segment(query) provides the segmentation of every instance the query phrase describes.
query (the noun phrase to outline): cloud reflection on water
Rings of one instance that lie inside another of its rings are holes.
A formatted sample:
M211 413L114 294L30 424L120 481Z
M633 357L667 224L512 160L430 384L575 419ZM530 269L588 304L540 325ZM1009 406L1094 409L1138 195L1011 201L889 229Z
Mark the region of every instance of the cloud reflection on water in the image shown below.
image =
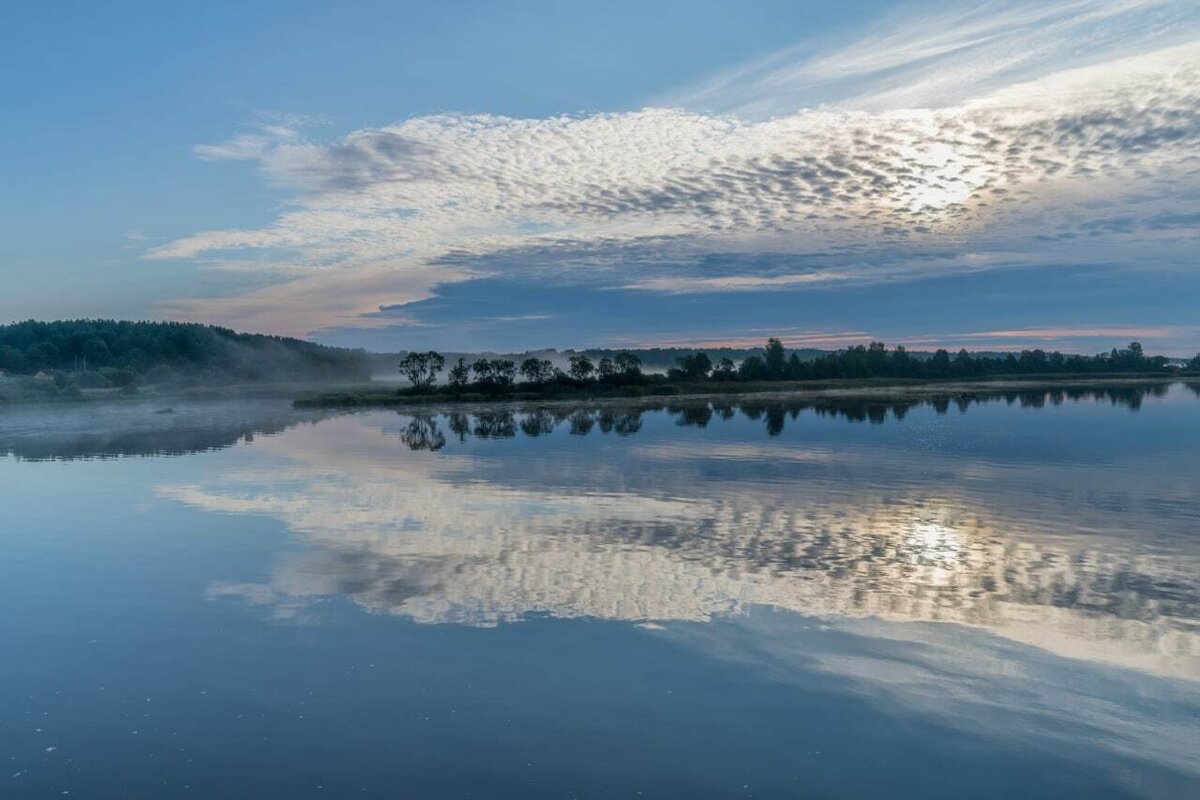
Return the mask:
M928 416L898 425L894 439L844 435L799 405L745 403L735 417L709 406L662 411L620 410L418 415L384 412L327 420L255 444L280 460L277 470L226 471L199 482L164 485L161 495L209 511L273 515L304 539L306 550L284 557L262 583L213 585L212 596L242 596L284 618L308 615L321 600L342 596L373 612L404 615L420 622L491 626L533 614L650 622L715 620L765 606L823 618L962 623L1062 656L1193 680L1200 678L1199 554L1194 541L1200 510L1192 481L1197 457L1182 447L1151 452L1135 446L1102 462L1083 450L1047 460L988 443L986 425L971 453L929 445ZM769 422L774 417L797 421L805 437L784 436ZM558 435L584 428L580 418L591 419L594 433L585 439ZM1117 409L1102 418L1119 429L1127 418ZM754 435L756 418L775 436ZM700 416L710 429L689 431ZM437 453L410 452L434 444Z

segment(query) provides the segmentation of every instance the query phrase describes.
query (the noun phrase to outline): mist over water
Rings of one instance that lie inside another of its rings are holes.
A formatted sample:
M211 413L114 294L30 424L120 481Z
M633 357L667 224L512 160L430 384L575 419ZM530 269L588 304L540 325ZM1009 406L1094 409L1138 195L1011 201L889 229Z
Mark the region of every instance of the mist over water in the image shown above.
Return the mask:
M328 415L262 402L0 411L1 601L10 612L1 619L0 754L9 767L0 784L15 797L94 793L100 796L244 796L787 797L909 792L910 797L1185 797L1200 787L1200 390L1184 384L1149 384L874 400L772 398L582 407L452 407Z

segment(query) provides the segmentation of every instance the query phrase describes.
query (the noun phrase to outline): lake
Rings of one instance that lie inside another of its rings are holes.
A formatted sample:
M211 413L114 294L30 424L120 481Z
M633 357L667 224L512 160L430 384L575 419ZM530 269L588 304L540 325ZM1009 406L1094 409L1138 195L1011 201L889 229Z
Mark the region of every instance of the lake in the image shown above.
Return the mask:
M197 402L0 409L0 797L829 798L1200 797L1200 387L1177 384L1018 391L898 401L764 399L551 409L464 408L325 414L274 402Z

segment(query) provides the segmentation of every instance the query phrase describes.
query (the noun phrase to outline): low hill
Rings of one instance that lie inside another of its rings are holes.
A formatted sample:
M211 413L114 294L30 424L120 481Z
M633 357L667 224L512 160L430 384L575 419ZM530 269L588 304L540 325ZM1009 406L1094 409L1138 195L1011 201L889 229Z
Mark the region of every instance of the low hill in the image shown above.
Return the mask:
M220 327L192 323L115 321L96 318L45 322L31 320L0 326L0 370L11 376L45 374L61 379L65 373L80 387L135 385L139 383L233 383L267 381L356 381L370 378L370 363L365 351L330 347L292 338L240 333Z

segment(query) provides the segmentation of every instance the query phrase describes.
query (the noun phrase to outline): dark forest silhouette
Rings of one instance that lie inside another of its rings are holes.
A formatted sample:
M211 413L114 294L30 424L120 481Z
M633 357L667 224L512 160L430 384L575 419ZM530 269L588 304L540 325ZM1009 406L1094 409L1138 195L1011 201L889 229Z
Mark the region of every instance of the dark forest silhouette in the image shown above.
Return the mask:
M457 359L443 384L438 381L446 359L435 351L407 354L399 368L410 384L396 394L470 400L510 397L517 399L596 396L628 396L778 389L807 382L870 379L908 381L969 380L1037 376L1174 375L1200 370L1200 354L1181 371L1164 356L1148 356L1139 342L1093 356L1071 355L1034 349L1001 355L972 354L964 349L953 355L942 348L931 354L912 354L901 346L890 350L882 341L803 359L773 337L762 350L737 364L726 356L715 362L702 350L679 357L676 365L664 374L646 372L636 351L620 350L595 362L585 353L573 354L565 371L544 359L530 357L519 363L503 358ZM351 395L332 395L319 398L313 405L346 405L371 404L376 398Z

